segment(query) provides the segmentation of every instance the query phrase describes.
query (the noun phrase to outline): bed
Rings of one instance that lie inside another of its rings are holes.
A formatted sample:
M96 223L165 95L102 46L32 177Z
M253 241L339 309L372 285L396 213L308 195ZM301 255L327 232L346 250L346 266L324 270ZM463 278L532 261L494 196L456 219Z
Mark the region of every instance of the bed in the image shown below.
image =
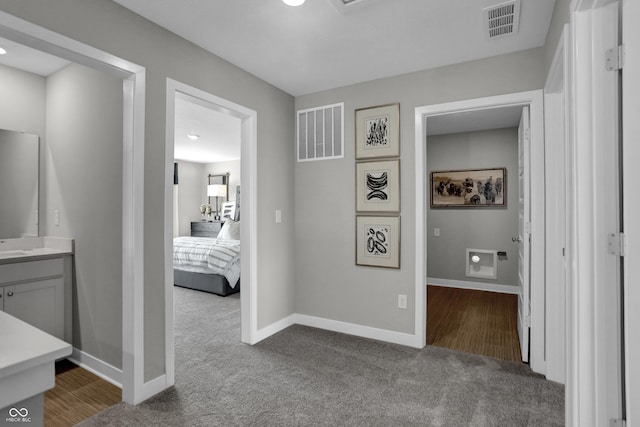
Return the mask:
M228 240L216 238L183 236L174 238L174 285L209 292L223 296L239 292L240 288L240 240Z
M240 238L239 234L240 222L227 217L219 233L212 233L207 237L182 236L174 238L173 247L174 285L197 290L213 293L221 296L225 296L239 292L240 288Z

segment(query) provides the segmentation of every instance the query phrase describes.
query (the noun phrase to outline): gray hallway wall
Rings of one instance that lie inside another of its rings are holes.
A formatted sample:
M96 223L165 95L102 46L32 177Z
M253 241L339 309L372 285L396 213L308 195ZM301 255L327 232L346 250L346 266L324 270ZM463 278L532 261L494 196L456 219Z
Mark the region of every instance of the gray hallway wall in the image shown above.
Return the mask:
M538 48L374 81L297 97L296 110L345 102L345 158L336 160L296 163L295 171L296 309L298 313L409 334L414 333L415 317L415 262L414 258L415 238L415 107L441 103L539 89L543 87L546 71L544 64L544 48ZM355 182L354 113L356 109L386 104L400 102L401 172L401 269L365 267L355 265ZM408 295L408 310L397 309L398 294Z

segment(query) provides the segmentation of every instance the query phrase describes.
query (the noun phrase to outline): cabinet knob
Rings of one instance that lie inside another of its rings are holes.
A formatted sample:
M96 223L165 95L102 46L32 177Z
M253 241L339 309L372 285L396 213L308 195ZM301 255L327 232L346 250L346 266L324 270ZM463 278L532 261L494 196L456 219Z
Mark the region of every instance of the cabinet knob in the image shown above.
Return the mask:
M10 297L14 295L14 292L11 291L6 294Z

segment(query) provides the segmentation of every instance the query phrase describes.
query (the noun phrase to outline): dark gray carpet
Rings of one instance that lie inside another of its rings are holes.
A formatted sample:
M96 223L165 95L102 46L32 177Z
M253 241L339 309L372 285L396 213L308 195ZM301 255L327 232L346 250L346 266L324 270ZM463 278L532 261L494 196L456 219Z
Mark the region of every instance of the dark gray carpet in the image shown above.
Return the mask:
M564 387L532 373L527 366L430 346L421 350L300 326L293 326L253 346L240 343L239 295L223 298L192 290L175 288L176 326L176 386L135 407L121 403L83 422L81 426L476 426L564 426Z

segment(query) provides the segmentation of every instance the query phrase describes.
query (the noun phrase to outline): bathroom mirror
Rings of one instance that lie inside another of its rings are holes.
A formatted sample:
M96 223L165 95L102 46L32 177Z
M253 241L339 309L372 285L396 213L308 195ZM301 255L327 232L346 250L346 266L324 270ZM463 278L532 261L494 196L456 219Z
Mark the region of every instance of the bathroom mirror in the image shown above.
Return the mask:
M30 134L0 129L0 238L38 237L39 165L39 136Z

